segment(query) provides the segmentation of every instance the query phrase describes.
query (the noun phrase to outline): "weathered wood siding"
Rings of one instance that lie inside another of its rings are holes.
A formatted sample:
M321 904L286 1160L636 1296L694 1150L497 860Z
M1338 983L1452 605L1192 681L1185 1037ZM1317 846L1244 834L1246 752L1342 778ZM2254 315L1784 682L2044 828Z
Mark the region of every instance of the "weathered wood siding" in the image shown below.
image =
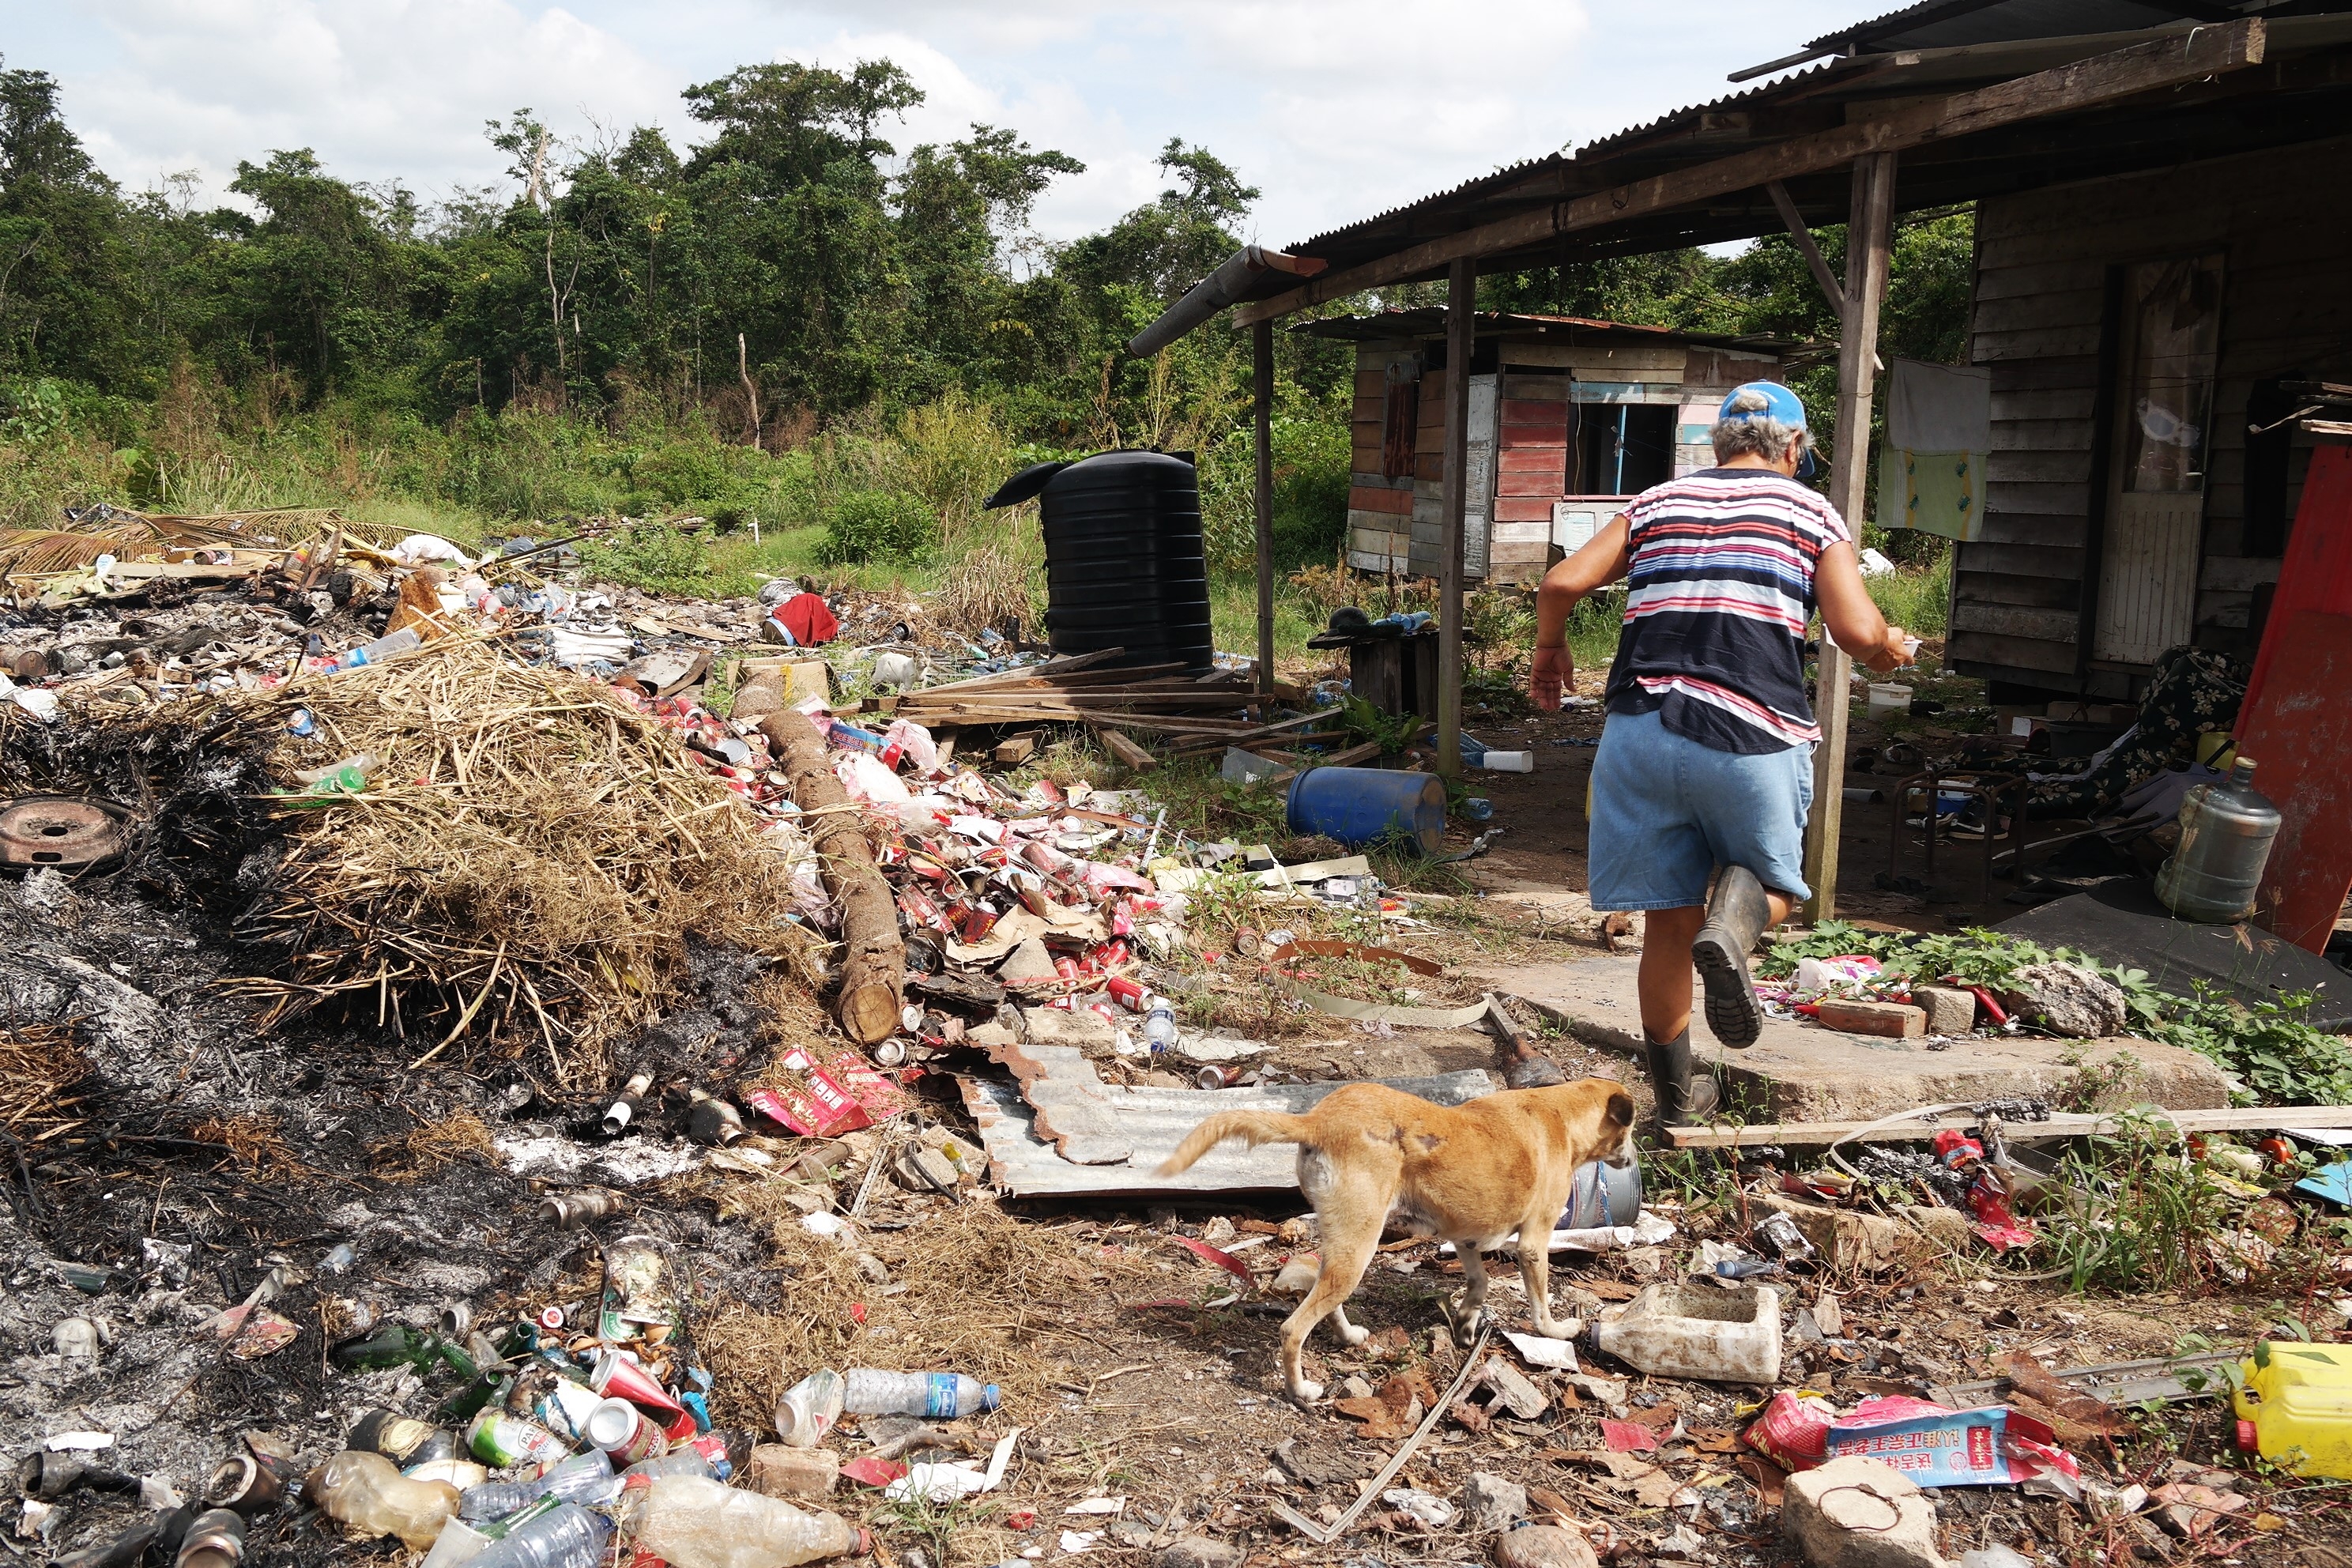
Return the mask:
M1982 541L1959 544L1947 658L1966 673L2059 690L2128 695L2128 673L2090 668L2079 647L2095 585L2097 538L2101 385L2110 272L2125 263L2218 252L2225 258L2220 341L2194 634L2199 645L2238 651L2249 643L2248 613L2256 585L2276 580L2279 562L2246 552L2244 468L2247 395L2257 379L2285 374L2339 380L2352 376L2352 208L2335 197L2352 153L2349 138L2145 174L2058 186L1981 203L1971 360L1992 370L1992 431ZM2298 496L2308 445L2299 439L2288 473L2288 516Z
M1675 473L1711 464L1707 433L1714 409L1731 388L1748 380L1784 380L1777 360L1752 353L1633 338L1576 343L1505 342L1500 348L1491 523L1482 574L1496 584L1530 584L1539 579L1559 550L1552 504L1566 493L1572 430L1570 402L1633 401L1678 405ZM1422 372L1414 474L1410 479L1381 474L1387 371L1423 352L1414 342L1359 344L1352 421L1348 561L1359 570L1433 576L1438 569L1446 371ZM1467 540L1465 577L1482 576L1477 540ZM1485 500L1474 496L1470 510L1479 513Z

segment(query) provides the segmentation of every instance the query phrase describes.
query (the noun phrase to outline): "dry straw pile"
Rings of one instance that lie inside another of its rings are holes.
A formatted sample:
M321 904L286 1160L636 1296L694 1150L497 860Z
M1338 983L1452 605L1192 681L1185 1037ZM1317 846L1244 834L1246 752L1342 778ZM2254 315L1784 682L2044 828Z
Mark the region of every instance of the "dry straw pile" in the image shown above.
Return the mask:
M558 670L520 668L478 639L450 637L399 659L220 700L240 727L274 739L273 767L290 784L295 766L368 753L380 761L363 792L275 801L287 829L282 856L236 923L240 938L279 954L270 974L236 984L274 1001L263 1026L322 1003L365 1008L419 1045L420 1062L463 1038L505 1040L518 1055L541 1047L559 1081L590 1081L605 1070L605 1047L656 1013L684 970L689 936L730 942L809 969L811 942L782 917L792 906L785 861L759 842L757 822L740 800L684 757L678 738L603 686ZM282 739L298 708L310 712L325 752Z

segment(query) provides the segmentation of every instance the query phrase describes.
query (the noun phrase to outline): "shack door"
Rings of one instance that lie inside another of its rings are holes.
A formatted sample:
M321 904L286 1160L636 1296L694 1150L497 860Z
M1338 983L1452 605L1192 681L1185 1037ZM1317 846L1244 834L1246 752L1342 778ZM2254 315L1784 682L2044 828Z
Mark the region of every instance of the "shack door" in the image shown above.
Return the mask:
M2189 642L2193 633L2222 278L2220 256L2131 264L2124 271L2109 472L2092 656L2111 665L2148 666L2166 649Z

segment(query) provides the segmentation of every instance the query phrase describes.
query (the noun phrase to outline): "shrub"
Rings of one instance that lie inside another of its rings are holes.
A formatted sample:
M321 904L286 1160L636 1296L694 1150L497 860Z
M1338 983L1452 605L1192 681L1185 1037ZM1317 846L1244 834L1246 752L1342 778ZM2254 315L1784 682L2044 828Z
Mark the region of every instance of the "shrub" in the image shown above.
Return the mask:
M602 541L583 541L579 548L589 578L654 592L696 595L709 585L709 565L702 542L695 538L661 525L645 524L616 532Z
M826 509L824 519L825 535L819 548L819 560L829 566L880 561L911 562L927 556L938 546L939 530L936 516L921 499L906 493L869 489L850 491Z

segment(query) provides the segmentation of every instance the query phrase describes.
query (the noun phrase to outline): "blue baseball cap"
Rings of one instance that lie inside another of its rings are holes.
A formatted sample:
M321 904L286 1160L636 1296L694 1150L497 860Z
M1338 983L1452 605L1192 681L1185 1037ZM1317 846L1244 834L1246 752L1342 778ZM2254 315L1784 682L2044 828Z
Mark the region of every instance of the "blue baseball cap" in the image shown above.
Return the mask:
M1718 412L1718 422L1741 422L1767 418L1801 431L1807 428L1807 415L1802 402L1791 389L1780 383L1760 381L1745 384L1727 394ZM1822 469L1809 441L1800 461L1796 477L1808 481ZM1759 395L1765 403L1762 408L1735 409L1733 404L1748 392Z

